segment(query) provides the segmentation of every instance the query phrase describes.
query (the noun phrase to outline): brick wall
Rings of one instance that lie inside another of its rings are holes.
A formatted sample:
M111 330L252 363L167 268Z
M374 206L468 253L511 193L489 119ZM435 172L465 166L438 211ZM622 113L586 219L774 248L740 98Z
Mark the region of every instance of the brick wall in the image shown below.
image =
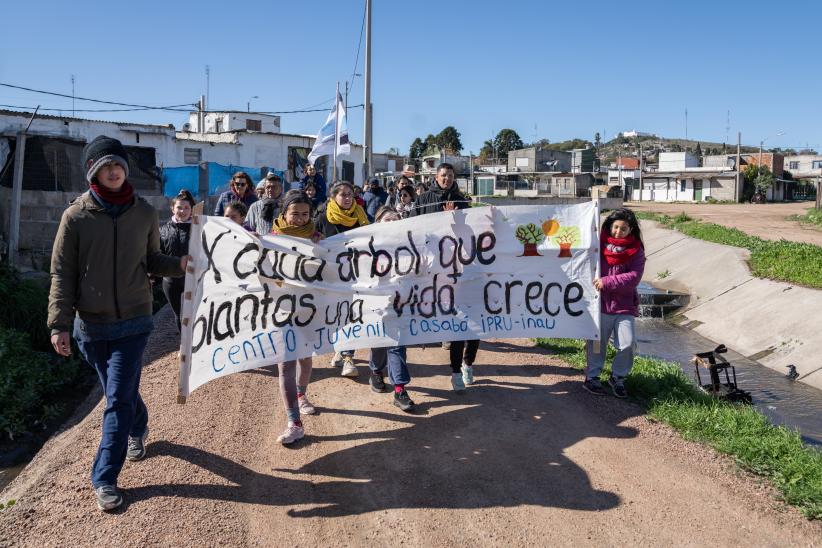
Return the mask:
M23 191L21 199L19 247L21 251L30 251L39 255L50 254L56 232L63 212L72 200L81 193L73 192L36 191ZM7 245L9 238L12 189L0 187L0 226L3 241ZM161 223L170 217L169 200L162 196L142 196L157 209Z

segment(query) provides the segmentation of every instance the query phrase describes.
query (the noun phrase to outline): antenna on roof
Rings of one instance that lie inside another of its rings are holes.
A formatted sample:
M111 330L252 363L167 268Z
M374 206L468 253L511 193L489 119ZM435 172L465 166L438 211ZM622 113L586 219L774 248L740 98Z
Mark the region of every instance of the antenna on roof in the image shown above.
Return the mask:
M206 64L205 68L206 84L206 92L205 97L206 99L201 106L202 110L205 110L207 107L208 98L210 94L210 66Z
M73 74L71 75L72 95L72 117L75 117L75 75Z

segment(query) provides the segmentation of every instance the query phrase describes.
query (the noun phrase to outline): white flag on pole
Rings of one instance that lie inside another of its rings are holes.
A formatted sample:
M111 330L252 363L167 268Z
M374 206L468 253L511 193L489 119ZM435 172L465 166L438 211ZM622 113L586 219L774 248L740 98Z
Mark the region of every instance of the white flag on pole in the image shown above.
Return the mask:
M316 159L322 156L335 154L335 145L337 155L350 154L350 149L345 108L343 103L341 94L338 91L337 96L335 109L330 112L326 121L319 132L313 147L308 157L308 161L313 164Z

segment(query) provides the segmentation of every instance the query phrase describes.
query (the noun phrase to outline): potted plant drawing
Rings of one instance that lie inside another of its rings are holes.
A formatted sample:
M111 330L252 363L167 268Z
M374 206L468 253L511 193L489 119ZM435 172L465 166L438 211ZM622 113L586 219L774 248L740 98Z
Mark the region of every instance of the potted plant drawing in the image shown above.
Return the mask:
M518 241L523 244L524 248L523 254L520 256L542 256L537 250L537 244L545 240L545 235L539 227L533 223L529 223L526 225L519 225L516 230L515 235Z
M579 239L580 236L578 227L574 226L570 226L568 227L563 227L556 231L553 240L559 247L560 251L558 257L572 257L571 248Z

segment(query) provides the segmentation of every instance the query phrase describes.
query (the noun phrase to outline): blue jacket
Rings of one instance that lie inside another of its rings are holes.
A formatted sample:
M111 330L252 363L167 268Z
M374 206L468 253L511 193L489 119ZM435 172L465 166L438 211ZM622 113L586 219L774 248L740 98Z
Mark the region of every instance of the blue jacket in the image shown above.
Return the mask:
M258 200L256 194L253 190L246 193L242 200L238 200L237 196L229 190L221 194L216 205L214 213L215 216L224 216L225 208L232 202L237 201L241 201L248 207Z
M366 214L370 222L373 222L377 211L381 206L385 204L388 198L388 194L382 187L377 187L376 191L369 190L363 193L362 197L365 203Z
M321 174L317 173L313 178L313 182L317 191L314 200L315 208L327 201L327 193L326 182L324 178ZM295 181L291 183L291 190L303 190L305 184L309 182L309 177L304 175L299 182Z

